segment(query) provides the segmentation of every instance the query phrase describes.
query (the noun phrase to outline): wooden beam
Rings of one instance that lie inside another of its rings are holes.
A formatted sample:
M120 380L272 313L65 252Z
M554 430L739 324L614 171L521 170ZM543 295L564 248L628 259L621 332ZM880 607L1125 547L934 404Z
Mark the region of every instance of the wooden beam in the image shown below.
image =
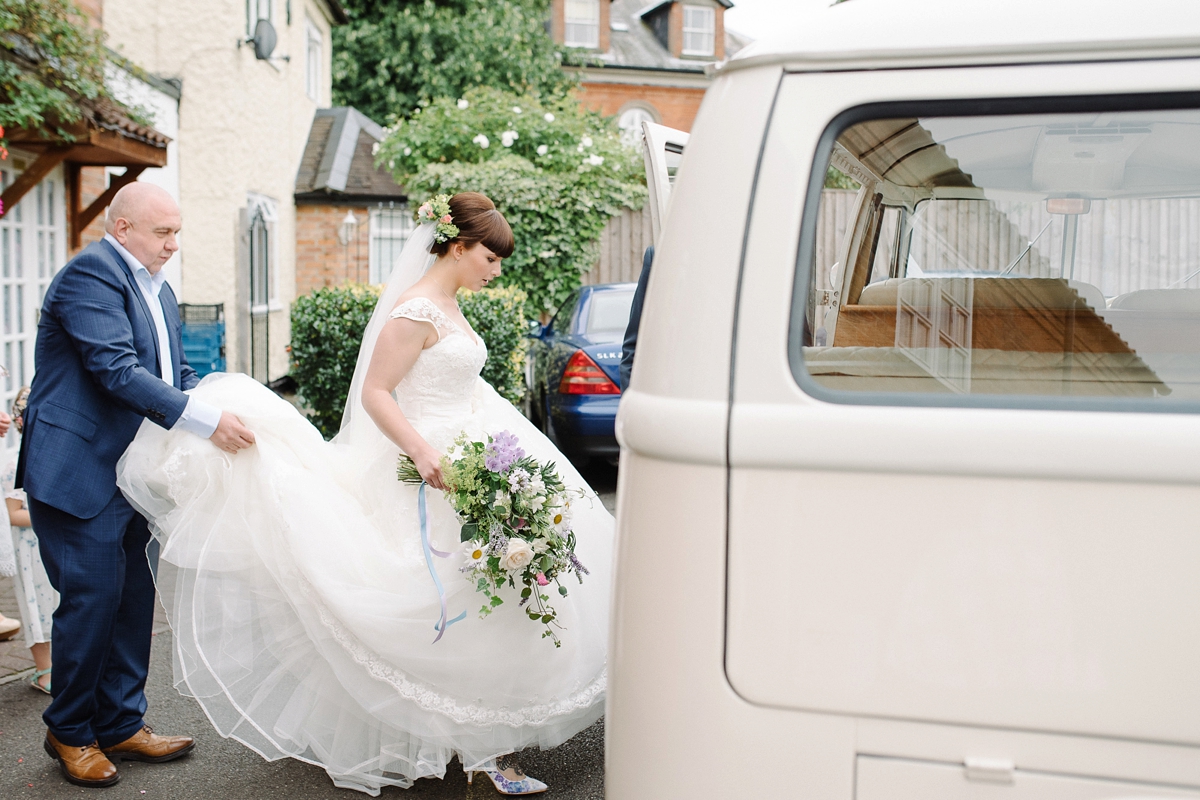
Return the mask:
M111 202L116 193L123 187L135 181L140 174L145 170L144 166L130 166L123 175L110 177L109 187L84 210L72 209L74 220L72 228L72 242L76 241L76 230L81 237L82 232Z
M77 251L81 246L82 229L78 224L78 217L82 202L82 180L81 167L78 163L68 162L66 187L67 197L68 246L70 251Z
M64 160L71 148L67 147L56 147L44 151L0 196L0 201L4 205L0 217L17 205L24 195L40 182L44 177Z

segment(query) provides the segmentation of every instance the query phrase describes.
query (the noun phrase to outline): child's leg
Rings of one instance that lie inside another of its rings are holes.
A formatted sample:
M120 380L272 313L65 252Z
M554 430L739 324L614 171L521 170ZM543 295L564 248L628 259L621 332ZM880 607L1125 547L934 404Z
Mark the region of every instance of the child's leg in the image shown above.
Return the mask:
M36 668L39 672L51 669L51 647L49 642L44 642L35 644L30 647L31 652ZM48 687L51 683L51 677L49 671L38 679L38 683L44 687Z

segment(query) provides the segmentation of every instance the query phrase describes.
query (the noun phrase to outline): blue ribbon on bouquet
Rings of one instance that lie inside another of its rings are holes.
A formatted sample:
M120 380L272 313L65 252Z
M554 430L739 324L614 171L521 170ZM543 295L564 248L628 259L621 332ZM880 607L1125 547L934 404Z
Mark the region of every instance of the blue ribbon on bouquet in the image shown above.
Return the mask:
M451 554L437 550L431 544L426 499L426 484L423 480L419 488L418 506L422 545L427 565L439 596L440 608L440 617L434 628L439 632L432 643L437 643L449 626L466 618L466 611L461 613L453 619L447 621L447 605L445 591L436 570L432 559L433 555L443 558L448 558Z

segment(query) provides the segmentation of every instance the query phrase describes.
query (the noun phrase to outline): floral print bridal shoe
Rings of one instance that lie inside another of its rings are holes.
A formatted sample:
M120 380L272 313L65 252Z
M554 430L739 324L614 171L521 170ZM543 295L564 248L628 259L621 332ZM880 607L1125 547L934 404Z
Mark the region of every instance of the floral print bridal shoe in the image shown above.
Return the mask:
M505 769L494 768L479 770L491 780L495 788L500 794L509 795L536 794L544 792L549 788L546 784L523 773L519 767L512 766ZM468 783L471 784L476 771L471 769L467 774Z

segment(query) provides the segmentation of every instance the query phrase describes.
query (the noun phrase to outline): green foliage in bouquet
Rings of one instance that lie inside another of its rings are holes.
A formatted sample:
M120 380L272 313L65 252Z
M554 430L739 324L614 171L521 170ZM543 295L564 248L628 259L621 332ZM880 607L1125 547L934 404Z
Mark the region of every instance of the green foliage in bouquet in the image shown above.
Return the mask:
M502 396L515 404L520 402L525 392L524 368L527 349L526 334L528 328L524 314L526 294L516 287L490 287L474 293L461 289L457 297L462 313L487 346L488 358L481 375Z
M519 287L527 293L525 312L530 319L557 309L599 257L599 238L609 218L625 208L640 209L647 198L641 152L622 143L614 123L584 109L572 96L553 100L478 87L465 92L461 98L440 98L420 107L420 112L390 128L377 153L377 160L392 170L414 198L471 190L486 193L510 222L516 239L516 252L505 260L498 284Z
M556 583L558 595L565 597L569 591L560 581L573 573L581 584L588 571L574 554L576 538L572 529L571 504L583 492L566 488L553 463L540 463L522 450L515 436L506 431L488 437L488 442L470 440L465 432L456 438L453 450L442 458L442 471L448 490L443 493L463 523L460 534L465 562L461 571L487 599L479 613L485 618L506 601L501 597L502 587L520 588L519 606L531 620L545 626L542 636L561 646L555 627L560 627L546 587ZM419 484L423 481L412 460L402 453L397 464L397 478L404 483Z
M296 381L299 393L310 410L310 419L326 438L331 438L339 430L363 335L379 296L380 287L362 284L348 284L340 286L324 287L296 299L291 308L290 374Z

